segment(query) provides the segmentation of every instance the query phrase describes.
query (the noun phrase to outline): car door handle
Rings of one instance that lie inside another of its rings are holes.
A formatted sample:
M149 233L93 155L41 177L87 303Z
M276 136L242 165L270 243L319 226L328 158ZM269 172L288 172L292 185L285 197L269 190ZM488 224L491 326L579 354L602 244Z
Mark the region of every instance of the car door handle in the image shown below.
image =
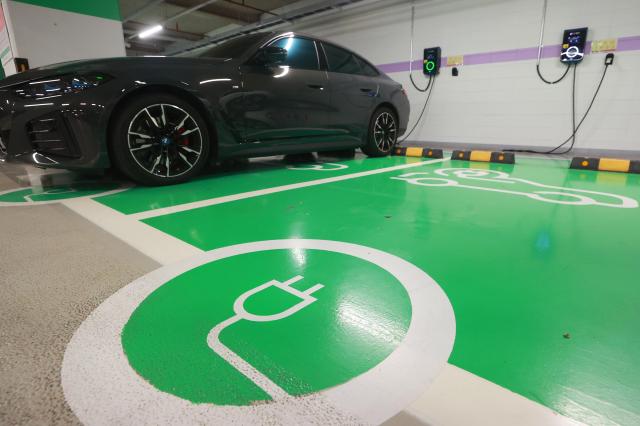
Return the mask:
M320 90L324 90L324 86L319 84L308 84L307 86L312 89Z
M376 97L378 93L378 91L373 89L367 88L361 88L360 91L364 93L367 96L372 97Z

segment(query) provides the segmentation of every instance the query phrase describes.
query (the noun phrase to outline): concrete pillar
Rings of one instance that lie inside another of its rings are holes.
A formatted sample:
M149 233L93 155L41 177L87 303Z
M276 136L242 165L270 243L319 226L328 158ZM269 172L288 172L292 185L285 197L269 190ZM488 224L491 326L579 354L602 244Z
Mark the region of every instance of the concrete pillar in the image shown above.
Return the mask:
M31 68L73 60L120 56L125 56L125 51L118 0L101 0L97 1L75 0L1 0L2 14L0 21L0 59L6 76L17 72L13 58L26 58Z

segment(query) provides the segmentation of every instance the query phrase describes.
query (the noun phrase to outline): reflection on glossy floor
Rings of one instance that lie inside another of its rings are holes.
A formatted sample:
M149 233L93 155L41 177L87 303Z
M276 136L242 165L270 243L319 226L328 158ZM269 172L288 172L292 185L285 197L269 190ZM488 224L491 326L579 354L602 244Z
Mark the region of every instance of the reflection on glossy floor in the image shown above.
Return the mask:
M58 201L162 264L170 264L203 252L244 243L272 240L307 239L336 241L372 248L409 262L428 274L446 294L455 315L455 340L446 369L462 369L456 380L476 379L490 387L492 383L563 415L556 422L574 420L591 424L637 424L640 420L640 336L640 290L636 284L640 269L635 253L640 236L640 175L568 170L568 161L520 157L515 166L398 158L331 160L318 163L287 165L278 160L254 161L247 165L209 174L184 185L158 188L130 188L106 181L0 193L1 209L47 201ZM338 375L304 375L304 362L294 365L286 359L304 357L304 348L315 348L308 362L328 365L350 349L326 344L337 335L296 342L289 330L267 329L280 339L289 339L285 348L269 354L270 340L262 341L255 329L220 339L292 396L350 381L345 376L361 374L394 351L395 346L372 345L381 351L370 360ZM177 337L138 335L153 322L154 313L170 310L174 299L186 311L191 304L167 284L145 301L127 323L122 339L130 365L155 387L190 401L235 401L238 395L255 400L266 395L251 385L235 396L208 394L183 372L181 385L160 374L159 365L150 356L162 343L133 344L144 337L177 346ZM320 274L311 274L307 289L317 282L326 285L314 294L320 302L308 308L312 324L331 276L346 276L370 278L383 272L303 250L293 253L300 264L275 279L286 281L291 271L304 276L311 261L330 266ZM462 384L456 401L434 408L426 395L390 422L397 424L428 422L464 423L459 407L474 407ZM401 294L395 295L370 291L397 309L386 313L385 344L408 331ZM515 418L507 416L508 408L496 406L481 419L494 424L540 424L534 410ZM276 276L278 260L252 259L250 255L243 263L249 271L269 269ZM359 317L370 330L378 324L371 314L377 302L369 297ZM441 395L452 385L441 380L434 383ZM368 350L366 345L354 348L360 360ZM300 381L279 382L278 373ZM357 342L368 342L363 336L347 334ZM236 276L222 270L209 276ZM340 307L340 293L330 298ZM195 310L189 324L200 318ZM221 264L215 268L229 268L234 265ZM355 292L350 301L361 300ZM293 302L277 299L283 306Z

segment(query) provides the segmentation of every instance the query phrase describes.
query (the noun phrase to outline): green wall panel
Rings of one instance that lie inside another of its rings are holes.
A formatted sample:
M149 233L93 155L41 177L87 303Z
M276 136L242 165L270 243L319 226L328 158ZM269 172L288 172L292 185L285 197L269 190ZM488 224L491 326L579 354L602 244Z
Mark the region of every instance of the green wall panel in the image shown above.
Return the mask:
M18 2L31 4L44 7L62 10L81 14L116 20L120 21L121 18L118 0L13 0Z

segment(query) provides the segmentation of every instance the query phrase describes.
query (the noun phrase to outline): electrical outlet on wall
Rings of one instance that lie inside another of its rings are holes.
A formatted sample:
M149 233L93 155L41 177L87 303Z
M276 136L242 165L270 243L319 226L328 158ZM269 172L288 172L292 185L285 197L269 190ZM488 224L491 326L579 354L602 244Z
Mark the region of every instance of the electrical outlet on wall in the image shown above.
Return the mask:
M617 48L617 39L603 39L601 40L596 40L592 41L591 48L592 52L596 52L615 51Z

